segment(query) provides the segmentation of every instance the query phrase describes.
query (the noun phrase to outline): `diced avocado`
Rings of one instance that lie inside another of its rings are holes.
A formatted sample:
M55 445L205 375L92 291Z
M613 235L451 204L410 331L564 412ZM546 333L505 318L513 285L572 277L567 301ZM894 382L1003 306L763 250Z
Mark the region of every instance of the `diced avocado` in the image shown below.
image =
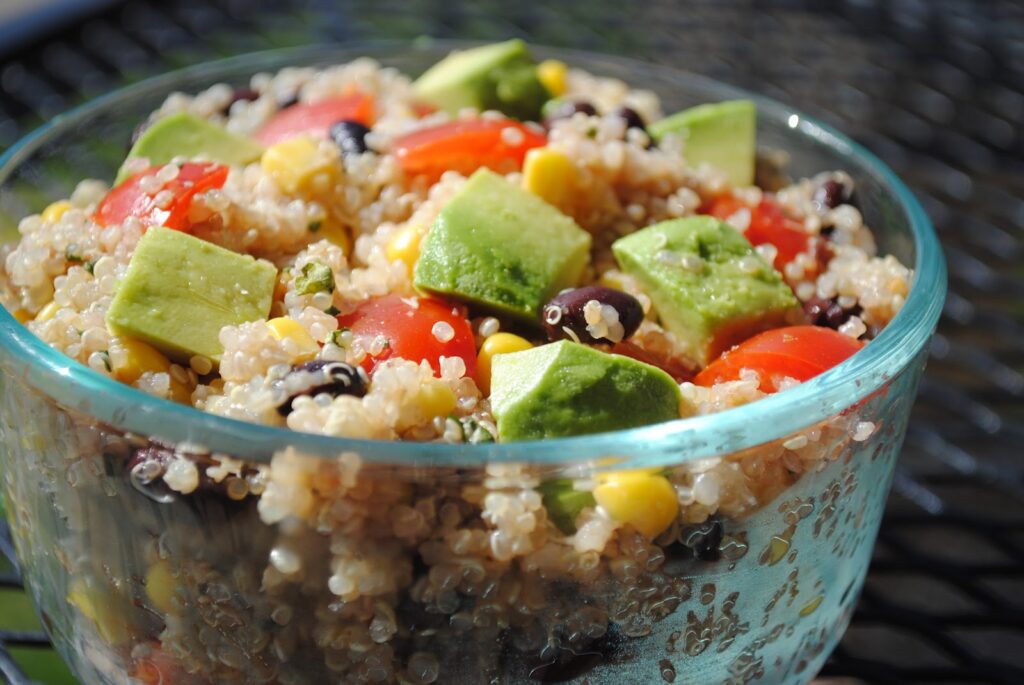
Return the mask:
M492 411L497 420L499 440L506 441L552 438L611 431L678 419L681 396L679 387L669 375L659 369L628 357L606 353L574 342L564 340L523 351L496 355L492 363L491 400Z
M496 109L512 116L524 119L536 119L542 105L550 96L538 79L526 45L523 41L516 39L451 53L420 76L413 85L416 97L452 114L456 114L461 108Z
M576 519L583 509L595 506L596 502L591 491L574 489L572 479L556 479L541 483L537 489L542 495L542 500L549 518L559 530L566 534L572 534L576 532Z
M464 300L499 314L515 317L524 322L537 324L540 308L558 291L576 284L588 260L591 236L568 217L536 196L489 170L482 169L474 173L461 190L443 207L431 229L423 240L420 255L414 270L414 284L418 289Z
M272 264L230 251L182 232L162 227L151 227L139 241L125 275L119 283L106 317L108 326L115 334L130 336L151 344L169 357L186 365L192 356L199 354L218 362L223 351L218 335L222 327L268 318L277 272Z
M704 162L726 173L732 184L736 186L750 186L754 180L756 149L756 106L751 100L735 100L698 106L682 111L649 125L647 131L657 143L667 134L676 134L684 140L684 156L692 167Z
M622 269L637 279L651 299L663 325L677 336L694 360L703 365L723 351L753 333L783 323L790 312L799 306L796 298L779 273L761 258L742 234L727 224L712 217L700 216L661 222L613 242L612 250Z
M154 166L165 164L177 156L192 158L200 156L208 160L228 165L246 164L260 158L264 148L254 141L229 132L223 127L186 112L180 112L160 119L143 132L129 152L128 159L144 157ZM129 174L124 164L115 179L115 185L125 180Z

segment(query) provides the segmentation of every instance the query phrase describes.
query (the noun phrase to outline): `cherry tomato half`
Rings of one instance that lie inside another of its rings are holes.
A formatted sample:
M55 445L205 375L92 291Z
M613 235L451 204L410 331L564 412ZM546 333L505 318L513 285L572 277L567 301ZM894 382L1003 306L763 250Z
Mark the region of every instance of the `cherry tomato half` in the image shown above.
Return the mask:
M474 337L469 322L458 307L429 298L403 298L396 295L389 295L368 300L360 305L352 314L338 316L339 328L350 328L354 339L360 341L364 349L370 348L377 336L383 336L387 343L385 349L379 354L368 357L362 364L369 374L381 362L393 356L417 362L427 360L436 375L440 375L440 357L461 357L465 363L467 376L476 378L476 351Z
M293 105L282 110L269 120L254 136L261 144L268 146L303 133L318 138L326 138L330 128L334 123L344 120L356 121L370 127L374 120L374 101L370 96L360 93L348 94L313 103Z
M510 120L488 120L479 119L451 122L407 134L394 141L394 153L407 176L425 176L433 183L446 171L453 170L467 176L483 166L502 173L521 169L527 150L547 144L546 135L518 122ZM510 129L512 133L504 133Z
M732 195L723 195L712 201L707 213L724 221L742 208L748 208L751 214L749 226L743 234L754 246L769 243L776 247L777 254L774 260L774 267L780 271L799 254L808 249L809 235L799 227L799 223L785 216L778 204L769 198L764 198L757 206L750 208Z
M180 166L178 176L152 195L147 194L140 186L142 179L156 174L163 166L152 167L132 176L111 190L98 205L93 217L97 223L104 226L121 223L130 216L138 217L146 227L158 225L178 230L186 230L190 228L189 212L193 198L198 194L211 189L223 187L230 169L219 164L188 162ZM164 191L171 192L171 200L162 207L157 206L156 198Z
M752 369L761 375L760 390L771 393L778 391L777 382L786 376L802 382L822 373L850 357L863 347L863 343L831 329L816 326L802 325L770 330L756 335L728 351L701 371L694 380L696 384L709 387L717 383L738 380L742 369Z

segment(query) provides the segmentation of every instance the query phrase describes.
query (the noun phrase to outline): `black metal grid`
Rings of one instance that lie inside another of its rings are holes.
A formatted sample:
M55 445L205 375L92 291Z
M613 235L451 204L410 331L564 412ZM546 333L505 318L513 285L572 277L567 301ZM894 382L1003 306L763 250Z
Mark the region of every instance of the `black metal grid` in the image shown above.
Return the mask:
M537 42L626 54L707 74L776 97L838 126L879 154L909 182L935 221L948 253L951 291L918 402L865 591L850 629L822 676L884 684L936 683L1020 685L1024 678L1024 464L1013 447L1024 433L1024 353L1024 134L1018 122L1024 121L1024 4L1010 0L847 0L828 4L811 0L653 0L633 5L616 0L508 2L483 0L464 7L447 0L280 0L260 4L247 0L140 0L55 31L19 53L0 55L0 149L57 112L119 85L172 68L246 51L312 42L427 35L487 39L519 35ZM0 632L0 677L15 685L28 684L2 645L46 645L43 634ZM0 553L10 556L9 544L0 536ZM17 584L17 577L4 577L0 586Z

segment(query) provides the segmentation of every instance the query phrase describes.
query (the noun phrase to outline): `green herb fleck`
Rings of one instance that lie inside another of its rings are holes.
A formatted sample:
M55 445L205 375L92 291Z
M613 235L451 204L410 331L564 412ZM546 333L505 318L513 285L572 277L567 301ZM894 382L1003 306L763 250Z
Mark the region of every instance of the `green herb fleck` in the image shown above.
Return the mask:
M322 292L333 293L335 288L333 272L327 265L314 261L303 266L300 274L295 279L295 292L300 295L311 294Z
M84 260L80 253L80 247L75 243L70 243L65 249L65 258L68 263L82 263Z
M318 232L322 226L322 220L315 220L308 223L307 227L310 233L314 233Z
M336 316L340 314L340 310L336 306L331 305L325 312L327 314L331 316Z
M596 139L599 130L595 127L589 127L586 132L586 136L591 139Z
M100 350L99 353L103 361L105 367L108 372L112 372L112 366L108 351L106 350Z
M333 331L330 337L330 342L340 348L345 348L346 344L342 336L351 330L347 327L343 327L343 328Z
M95 266L98 260L96 259L90 259L84 266L85 270L91 275L95 274L94 273Z
M465 441L472 444L491 443L496 441L496 437L492 431L478 420L472 416L469 416L458 419L462 428Z

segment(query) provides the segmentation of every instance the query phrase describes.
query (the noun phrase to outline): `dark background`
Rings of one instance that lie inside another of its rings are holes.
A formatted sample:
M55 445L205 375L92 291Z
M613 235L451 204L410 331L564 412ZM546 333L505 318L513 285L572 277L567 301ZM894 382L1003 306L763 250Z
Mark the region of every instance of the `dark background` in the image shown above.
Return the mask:
M519 36L538 43L622 54L698 72L774 97L840 128L881 156L909 183L933 219L946 247L951 290L914 416L867 585L851 629L822 675L833 682L977 684L1024 685L1024 406L1024 260L1024 2L948 0L788 0L623 1L487 0L462 5L452 0L273 0L36 0L33 12L0 25L0 151L52 115L123 84L182 66L243 52L315 42L413 38L424 35L488 40ZM0 556L0 681L23 683L14 663L47 685L70 682L43 645L11 566ZM19 0L0 0L0 17Z

